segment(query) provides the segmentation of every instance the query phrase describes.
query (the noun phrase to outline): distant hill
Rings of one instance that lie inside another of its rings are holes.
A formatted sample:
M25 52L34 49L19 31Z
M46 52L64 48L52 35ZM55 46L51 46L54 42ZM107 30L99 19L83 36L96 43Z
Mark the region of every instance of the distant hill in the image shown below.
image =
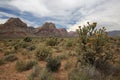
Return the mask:
M54 23L48 22L44 23L41 27L35 29L34 35L35 34L37 36L53 36L64 37L68 36L68 33L66 29L64 28L57 29Z
M27 36L36 37L55 36L62 37L66 37L70 36L65 28L63 28L57 29L54 23L50 22L48 22L44 23L41 27L36 28L32 27L28 27L26 23L25 23L21 20L18 18L11 18L7 20L4 24L0 24L0 36L1 38L8 37L6 38L10 37L14 37L12 38L17 37L23 37Z
M113 30L115 31L110 31L109 30L108 35L113 37L116 36L120 36L120 30Z
M21 37L28 36L32 36L35 35L31 33L33 29L32 28L27 26L27 24L23 22L23 21L18 18L11 18L4 23L5 24L0 24L0 37L4 37L2 38L7 37Z
M32 27L28 26L27 25L27 24L18 18L11 18L7 20L4 24L0 24L0 38L5 38L14 37L12 38L17 37L23 37L27 36L34 37L45 37L49 36L64 37L77 37L78 35L77 33L73 31L67 32L68 31L64 28L60 28L58 29L54 23L50 22L46 22L41 26L37 28ZM108 34L110 36L120 36L120 31L116 31L118 30L114 31L109 31Z

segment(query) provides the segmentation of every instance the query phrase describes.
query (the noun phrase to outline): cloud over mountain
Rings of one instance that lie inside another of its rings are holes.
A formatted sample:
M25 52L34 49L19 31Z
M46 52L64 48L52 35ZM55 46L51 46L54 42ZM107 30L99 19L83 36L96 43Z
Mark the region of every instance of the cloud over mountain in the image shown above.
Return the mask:
M98 27L101 26L101 27L106 26L107 30L114 30L119 29L120 31L120 22L119 24L120 18L120 10L119 12L120 5L120 1L118 0L88 0L90 1L86 0L49 0L50 1L46 0L1 0L0 7L0 23L1 23L5 22L6 19L10 17L20 17L20 18L28 23L30 24L28 25L36 26L34 27L41 25L45 22L52 22L56 24L58 28L61 27L67 28L68 31L74 30L76 29L78 25L82 25L88 21L90 22L94 22L94 21L99 23L98 26Z

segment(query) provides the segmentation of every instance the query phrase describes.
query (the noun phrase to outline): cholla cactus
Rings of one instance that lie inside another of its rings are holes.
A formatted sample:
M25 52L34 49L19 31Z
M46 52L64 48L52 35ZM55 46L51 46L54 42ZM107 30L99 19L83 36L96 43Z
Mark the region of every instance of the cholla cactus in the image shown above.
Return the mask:
M79 55L78 60L78 62L81 62L81 64L87 64L85 63L96 66L97 65L96 63L100 61L105 62L107 62L109 59L110 61L110 59L112 55L107 52L109 50L110 50L107 43L108 43L109 38L108 37L106 32L105 31L106 29L104 27L98 30L96 28L97 23L95 22L91 24L89 24L89 21L87 26L82 26L84 27L79 26L79 29L77 31L79 35L79 42L80 40L79 45L80 45L79 48L78 57Z

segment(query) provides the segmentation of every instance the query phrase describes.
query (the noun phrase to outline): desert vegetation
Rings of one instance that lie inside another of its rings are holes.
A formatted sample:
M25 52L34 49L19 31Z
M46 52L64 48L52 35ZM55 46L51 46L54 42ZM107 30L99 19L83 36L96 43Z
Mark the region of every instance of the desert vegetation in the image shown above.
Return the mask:
M105 27L98 29L96 28L97 24L98 23L94 23L90 24L88 21L87 25L83 26L79 26L79 29L77 30L78 36L73 38L59 37L52 36L50 37L33 37L17 38L13 38L1 39L0 42L0 80L120 80L120 37L109 37L107 34Z

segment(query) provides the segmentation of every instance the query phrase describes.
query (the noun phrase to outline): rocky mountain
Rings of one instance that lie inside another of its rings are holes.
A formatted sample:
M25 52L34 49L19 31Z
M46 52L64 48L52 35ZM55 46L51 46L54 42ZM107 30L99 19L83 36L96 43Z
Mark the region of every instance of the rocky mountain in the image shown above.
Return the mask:
M31 29L29 28L28 28L27 24L22 21L18 18L10 18L6 23L2 24L0 24L0 37L22 37L30 35L33 35L30 33Z
M62 37L77 37L78 35L77 33L73 31L67 32L68 31L64 28L57 29L54 23L50 22L48 22L44 23L41 27L35 28L31 26L27 26L27 24L23 22L23 21L18 18L11 18L4 23L5 24L0 24L0 38L3 37L1 38L8 37L23 37L27 36L38 37L53 36ZM120 31L116 30L117 31L109 31L108 34L110 36L120 36Z
M51 36L55 36L64 37L68 36L68 34L67 30L63 28L59 29L57 29L54 23L48 22L44 23L41 27L36 28L32 27L28 27L26 23L25 23L21 20L18 18L11 18L7 21L5 22L7 23L1 24L0 25L0 37L18 37L33 36L31 37L35 36L33 37L37 36L35 37Z
M41 27L35 29L34 35L35 34L37 36L43 36L41 37L50 36L54 36L63 37L67 37L68 35L68 34L67 30L63 28L59 29L56 28L55 24L50 22L48 22L44 23Z
M120 36L120 30L115 30L113 31L109 31L108 34L110 36L114 36L112 37L116 36Z
M70 31L69 33L68 31L68 36L71 37L78 37L78 33L74 31Z

